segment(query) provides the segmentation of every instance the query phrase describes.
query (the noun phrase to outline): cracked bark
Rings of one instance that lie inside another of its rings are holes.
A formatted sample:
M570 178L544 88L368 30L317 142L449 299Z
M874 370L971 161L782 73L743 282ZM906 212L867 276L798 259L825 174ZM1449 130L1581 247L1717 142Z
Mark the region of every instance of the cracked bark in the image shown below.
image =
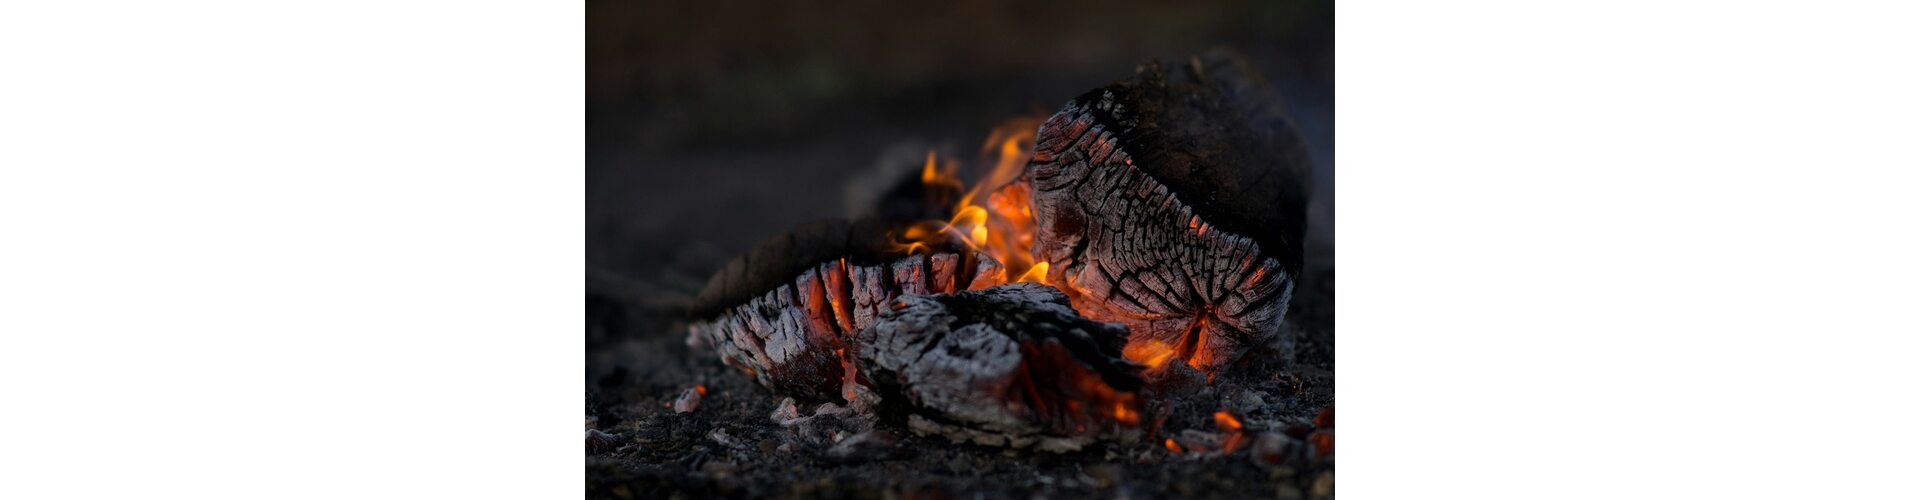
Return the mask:
M1169 69L1149 63L1136 76L1081 95L1040 127L1034 157L1026 169L1037 227L1035 256L1051 263L1048 281L1065 284L1087 318L1124 323L1131 331L1127 355L1142 360L1180 360L1210 374L1225 368L1253 346L1276 337L1301 266L1306 183L1310 170L1301 139L1262 80L1232 54L1212 53Z

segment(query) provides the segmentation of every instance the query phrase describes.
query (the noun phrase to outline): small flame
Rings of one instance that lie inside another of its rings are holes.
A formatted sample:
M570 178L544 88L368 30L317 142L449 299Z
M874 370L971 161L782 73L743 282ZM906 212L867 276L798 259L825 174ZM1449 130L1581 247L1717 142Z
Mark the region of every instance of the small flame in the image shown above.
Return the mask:
M1166 438L1163 445L1172 452L1176 454L1184 453L1183 448L1171 438Z
M708 394L708 389L703 384L694 386L695 391L697 391L700 395L704 396Z
M952 206L953 217L947 221L929 220L914 223L900 234L894 245L895 249L911 254L931 252L936 242L949 238L960 241L970 249L984 253L998 260L1011 276L1020 276L1016 281L1046 282L1045 262L1036 262L1032 254L1034 225L1027 186L1020 178L1032 153L1032 143L1043 116L1026 116L1004 122L993 130L982 147L982 155L991 158L993 167ZM954 160L940 158L936 152L930 150L922 167L920 179L930 193L958 192L965 185L959 177L960 165Z
M1011 281L1016 282L1024 282L1029 281L1048 284L1046 277L1050 266L1048 262L1043 261L1035 263L1028 271Z
M930 185L935 183L940 180L939 173L936 168L936 156L933 150L929 150L923 168L921 179L922 183Z
M1160 340L1150 340L1145 342L1129 343L1123 350L1123 356L1130 360L1142 363L1152 369L1156 370L1166 365L1175 356L1176 350L1170 345Z

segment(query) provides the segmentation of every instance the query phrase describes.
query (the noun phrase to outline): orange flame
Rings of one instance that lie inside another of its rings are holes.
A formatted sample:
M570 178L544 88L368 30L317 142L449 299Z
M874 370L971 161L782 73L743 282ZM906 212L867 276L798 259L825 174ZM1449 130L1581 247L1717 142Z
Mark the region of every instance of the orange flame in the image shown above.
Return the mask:
M1130 360L1142 363L1150 369L1156 370L1166 365L1175 356L1176 351L1170 344L1157 340L1150 340L1145 342L1131 342L1123 348L1123 356Z
M1012 281L1017 282L1032 281L1047 284L1046 276L1050 266L1048 262L1043 261L1041 262L1033 263L1031 268Z
M697 385L693 387L699 394L703 396L708 394L708 389L703 385Z
M947 237L958 240L971 249L992 256L1002 264L1009 276L1019 276L1012 281L1033 281L1046 283L1047 266L1044 262L1036 263L1032 253L1034 238L1034 224L1027 186L1021 179L1027 160L1031 157L1034 138L1043 116L1028 116L1010 120L996 127L982 146L982 156L990 158L994 166L960 198L952 209L953 216L947 221L928 220L914 223L900 235L905 241L896 240L895 248L910 254L930 252L934 242ZM929 188L928 192L952 192L965 185L959 177L959 164L950 158L943 164L935 152L929 151L921 170L921 182Z
M1182 447L1171 438L1166 438L1163 445L1172 452L1176 454L1184 453Z
M934 151L929 150L925 164L924 163L921 179L923 184L934 184L941 178L936 168L936 157Z

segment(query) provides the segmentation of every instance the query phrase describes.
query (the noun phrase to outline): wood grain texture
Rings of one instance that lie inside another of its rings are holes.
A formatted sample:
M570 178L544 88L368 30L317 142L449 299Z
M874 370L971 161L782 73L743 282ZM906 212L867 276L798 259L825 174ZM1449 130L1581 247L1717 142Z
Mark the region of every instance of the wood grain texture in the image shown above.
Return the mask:
M1301 266L1307 180L1310 170L1301 139L1262 80L1232 54L1214 53L1168 68L1155 63L1143 67L1136 76L1078 96L1040 127L1034 156L1023 175L1030 184L1037 229L1035 256L1052 264L1048 281L1065 284L1088 318L1124 323L1132 330L1128 354L1172 352L1175 358L1211 374L1225 368L1250 348L1277 335Z

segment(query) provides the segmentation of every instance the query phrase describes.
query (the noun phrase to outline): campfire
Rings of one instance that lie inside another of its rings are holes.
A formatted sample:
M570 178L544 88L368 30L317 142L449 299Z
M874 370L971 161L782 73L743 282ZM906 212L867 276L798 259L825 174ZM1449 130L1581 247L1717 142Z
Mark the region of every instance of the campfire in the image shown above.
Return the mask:
M1067 453L1097 443L1143 443L1176 456L1251 454L1258 460L1331 456L1331 408L1317 422L1249 422L1226 408L1229 399L1263 397L1211 390L1217 376L1278 377L1275 360L1258 359L1263 347L1284 340L1286 312L1302 268L1307 166L1300 137L1263 83L1235 58L1210 56L1171 66L1146 65L1132 78L1084 93L1050 116L1013 118L988 134L970 180L964 162L929 151L913 177L908 203L935 217L878 216L807 224L763 243L713 276L694 307L687 343L783 398L770 418L796 436L787 446L824 446L842 455L891 442L902 432L977 445ZM674 411L696 411L705 388L684 392Z

